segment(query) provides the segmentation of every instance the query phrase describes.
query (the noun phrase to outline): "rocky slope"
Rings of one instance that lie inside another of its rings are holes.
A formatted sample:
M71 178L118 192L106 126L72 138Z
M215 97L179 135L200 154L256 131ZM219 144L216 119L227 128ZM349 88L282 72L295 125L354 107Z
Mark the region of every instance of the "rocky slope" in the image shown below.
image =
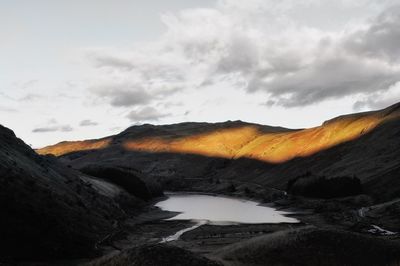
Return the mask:
M0 262L21 261L36 261L87 257L97 254L96 245L109 234L117 229L119 221L128 216L123 209L123 199L132 206L140 207L141 200L131 196L118 187L85 175L61 165L55 157L50 156L44 157L37 154L21 140L16 137L12 131L0 125L0 208L1 212L0 227Z
M330 178L338 176L358 176L367 192L381 200L391 199L400 194L400 164L398 160L400 156L400 103L382 110L348 115L330 120L315 128L296 130L245 123L240 121L211 124L207 123L188 123L160 126L147 125L131 127L119 134L101 139L76 142L64 142L38 150L39 154L53 154L59 156L68 164L79 169L99 164L114 167L127 167L152 176L167 186L177 189L192 186L195 182L213 177L232 182L249 182L278 189L285 189L288 181L296 176L309 172L315 175L326 176Z

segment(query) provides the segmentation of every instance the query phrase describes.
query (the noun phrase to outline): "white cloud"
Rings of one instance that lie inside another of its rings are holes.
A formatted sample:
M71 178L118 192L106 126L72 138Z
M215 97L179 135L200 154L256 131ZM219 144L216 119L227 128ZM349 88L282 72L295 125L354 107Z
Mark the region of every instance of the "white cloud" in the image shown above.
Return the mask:
M192 95L191 90L224 90L227 97L237 89L250 93L263 93L259 103L268 103L268 106L297 107L310 105L334 99L356 96L360 102L365 102L365 98L375 94L383 94L400 80L400 49L397 44L400 40L400 7L389 8L376 17L362 23L350 23L338 30L324 30L314 23L298 22L294 13L310 9L321 11L324 6L338 12L348 9L352 11L361 7L346 0L328 4L320 0L298 1L289 0L275 1L251 0L247 1L229 0L220 0L214 8L198 8L186 9L176 13L164 14L161 18L166 27L166 31L158 41L136 44L130 49L92 49L87 52L99 78L90 89L96 95L107 100L111 106L140 108L127 115L132 120L157 120L162 118L167 108L155 110L149 105L163 106L159 103L174 101L191 102L187 95ZM387 1L379 5L367 5L373 10L391 1ZM206 102L213 102L214 93L210 93ZM192 107L187 104L178 111Z

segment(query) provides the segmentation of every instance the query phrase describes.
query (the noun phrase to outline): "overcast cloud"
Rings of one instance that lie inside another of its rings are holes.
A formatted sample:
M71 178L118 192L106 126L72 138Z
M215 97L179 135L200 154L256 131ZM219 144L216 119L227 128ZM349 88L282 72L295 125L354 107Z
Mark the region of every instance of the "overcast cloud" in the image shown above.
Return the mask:
M172 1L107 0L63 1L57 2L46 0L28 1L16 0L0 3L0 33L5 41L0 43L1 67L4 78L0 79L0 122L14 129L21 137L38 146L63 140L101 137L110 130L114 133L131 125L150 122L157 124L190 121L207 121L211 122L240 119L252 122L296 128L315 126L332 117L346 113L382 108L400 101L400 6L398 0L280 0L202 0ZM41 123L50 117L57 118L58 123ZM45 131L49 134L31 134Z
M369 96L385 93L400 80L400 6L387 8L378 15L360 24L350 25L335 31L327 31L309 25L299 24L289 15L291 10L309 5L317 5L325 1L306 1L301 4L291 1L274 2L270 1L220 1L215 8L187 9L175 14L166 14L161 18L168 30L159 41L125 51L108 49L90 51L90 57L94 66L109 73L108 90L100 87L92 90L99 95L108 97L111 105L118 106L129 106L150 104L159 97L160 91L183 91L193 88L201 90L208 86L226 83L233 89L241 89L250 93L258 91L266 92L264 102L274 105L288 107L306 106L332 99L337 99L356 94L365 105L375 106L365 99ZM119 84L123 81L126 85L122 90ZM342 5L351 5L345 0ZM143 121L148 116L142 116Z

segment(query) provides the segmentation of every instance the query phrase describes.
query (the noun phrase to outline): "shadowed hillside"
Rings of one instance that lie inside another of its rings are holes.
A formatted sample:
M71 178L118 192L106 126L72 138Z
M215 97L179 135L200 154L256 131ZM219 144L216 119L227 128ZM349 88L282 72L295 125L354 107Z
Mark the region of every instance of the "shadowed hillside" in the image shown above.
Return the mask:
M157 245L147 245L125 250L118 255L101 258L84 266L124 266L128 265L143 266L163 266L167 265L182 266L222 266L222 265L186 250L172 246L159 244Z
M338 230L326 229L319 229L311 227L306 227L300 229L283 231L255 238L225 247L216 252L216 256L221 257L226 265L244 266L250 265L254 266L259 265L305 265L303 266L319 265L396 265L400 262L399 243L353 233Z
M58 156L78 151L102 149L115 145L120 145L127 150L151 152L185 153L224 158L251 158L272 163L281 163L297 157L304 157L354 139L366 134L382 123L400 118L400 105L398 104L381 111L369 112L343 116L324 122L323 126L301 130L292 130L276 127L271 127L245 123L240 121L213 124L203 123L185 123L173 125L159 126L146 125L140 126L134 126L117 135L98 140L93 140L73 142L64 142L38 150L39 154L53 154Z
M319 127L300 130L294 130L250 124L239 121L213 124L203 123L188 123L160 126L147 125L131 127L117 135L98 140L75 142L65 142L38 150L42 154L54 154L61 157L67 163L77 168L99 163L111 166L128 166L149 174L160 180L183 178L200 178L205 175L247 182L253 182L283 190L291 179L310 170L313 174L330 177L343 176L356 176L365 184L380 188L392 184L386 195L379 195L381 190L374 190L369 187L371 193L388 198L393 198L400 188L398 176L400 166L398 162L400 148L400 103L382 110L341 116L325 122Z
M124 197L132 210L141 204L140 200L130 196L118 187L82 174L59 164L56 158L39 156L10 130L0 125L0 208L1 212L0 227L0 263L6 261L68 259L92 256L98 253L96 246L104 237L117 229L118 222L126 217L126 212L122 210L122 197Z

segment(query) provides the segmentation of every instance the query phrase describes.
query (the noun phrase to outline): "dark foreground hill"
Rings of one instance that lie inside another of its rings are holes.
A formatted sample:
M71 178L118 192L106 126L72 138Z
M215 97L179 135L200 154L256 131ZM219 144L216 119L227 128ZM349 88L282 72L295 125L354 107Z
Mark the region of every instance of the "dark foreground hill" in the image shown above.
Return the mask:
M118 222L126 216L126 212L122 208L122 197L132 206L140 206L141 202L138 198L130 196L119 188L103 181L97 180L70 169L58 163L56 158L50 156L44 157L37 154L21 140L16 137L12 131L4 127L0 126L0 254L0 263L6 261L34 261L88 257L96 254L96 244L118 227Z
M364 191L380 201L390 200L400 195L400 103L382 110L341 116L325 122L321 126L309 129L295 130L251 124L238 121L212 124L208 123L186 123L160 126L146 125L131 127L117 135L101 139L75 142L64 142L38 150L39 154L52 154L60 157L66 163L78 169L93 168L99 165L111 167L127 167L155 178L168 189L196 189L196 183L200 183L199 187L213 188L222 182L237 184L250 183L281 190L286 189L288 182L296 177L309 173L313 175L327 178L342 177L354 177L360 180Z
M99 259L87 264L86 266L124 266L128 265L143 266L164 266L168 265L175 266L223 266L218 263L188 251L171 245L159 244L145 245L132 248L119 253L119 254L112 256L107 256Z
M278 265L294 265L305 266L324 265L328 266L345 265L400 265L400 247L399 243L373 237L338 230L328 229L320 229L312 227L305 227L300 229L282 231L253 238L249 240L228 246L215 252L215 256L219 257L224 261L226 265L245 266Z

